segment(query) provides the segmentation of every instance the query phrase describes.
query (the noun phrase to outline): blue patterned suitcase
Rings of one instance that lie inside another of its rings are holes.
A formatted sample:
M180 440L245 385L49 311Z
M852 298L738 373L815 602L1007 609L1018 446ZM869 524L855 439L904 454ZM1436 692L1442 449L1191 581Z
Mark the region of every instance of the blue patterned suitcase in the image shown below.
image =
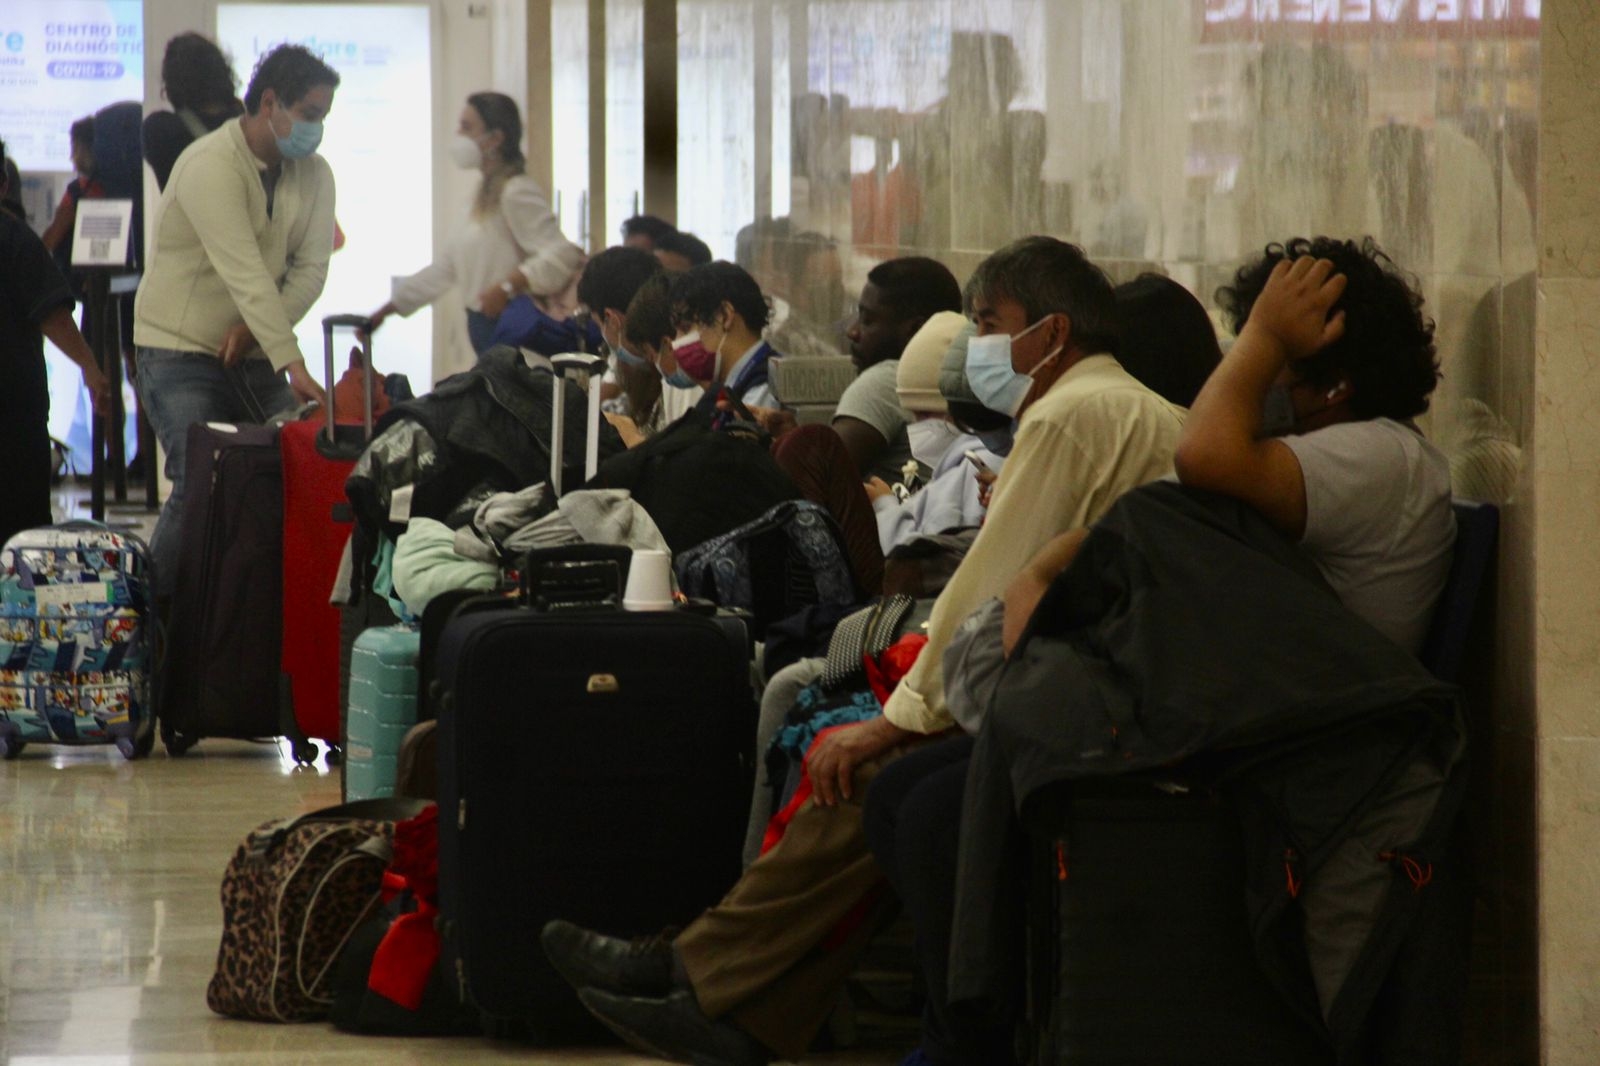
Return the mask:
M148 754L154 740L153 685L154 665L148 549L138 537L85 521L19 532L0 551L0 757L15 758L27 743L115 744L127 759Z

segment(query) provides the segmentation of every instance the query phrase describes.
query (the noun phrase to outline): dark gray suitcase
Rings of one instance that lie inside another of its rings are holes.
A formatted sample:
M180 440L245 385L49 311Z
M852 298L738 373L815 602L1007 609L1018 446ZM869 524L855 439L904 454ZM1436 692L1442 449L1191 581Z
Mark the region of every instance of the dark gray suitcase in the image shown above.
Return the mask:
M1025 815L1032 851L1028 936L1032 1066L1121 1066L1135 1062L1175 1066L1332 1066L1333 1047L1312 1002L1292 1004L1272 985L1256 959L1246 906L1246 859L1239 819L1225 798L1207 790L1171 793L1140 777L1075 782L1047 790Z
M287 735L302 741L292 719L284 721L278 694L282 616L283 479L277 427L197 423L188 427L186 492L160 706L160 734L169 754L181 755L203 737L259 738Z
M439 649L438 783L440 808L440 896L447 950L454 954L463 992L492 1022L507 1023L543 1043L593 1035L593 1024L543 955L538 932L556 917L624 937L686 923L723 895L741 873L741 849L753 772L756 706L748 679L749 641L742 620L683 611L634 613L603 609L546 613L515 606L463 613L446 627Z

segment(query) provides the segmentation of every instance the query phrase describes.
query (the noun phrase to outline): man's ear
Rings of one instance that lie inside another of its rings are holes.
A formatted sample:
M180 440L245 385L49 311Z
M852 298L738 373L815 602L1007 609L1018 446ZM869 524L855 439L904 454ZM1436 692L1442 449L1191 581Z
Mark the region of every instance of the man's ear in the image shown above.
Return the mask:
M1065 312L1059 312L1051 316L1051 320L1047 328L1050 332L1048 351L1059 347L1062 352L1070 351L1074 342L1071 319Z
M903 346L908 343L927 322L930 316L923 315L910 317L902 323L899 333L899 340Z

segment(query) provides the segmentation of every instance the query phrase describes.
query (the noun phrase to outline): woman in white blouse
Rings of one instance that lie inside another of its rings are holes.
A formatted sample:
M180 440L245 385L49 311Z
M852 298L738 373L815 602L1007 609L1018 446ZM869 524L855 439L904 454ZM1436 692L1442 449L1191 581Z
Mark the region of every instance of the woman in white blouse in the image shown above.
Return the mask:
M480 354L489 346L498 318L512 299L526 292L539 300L563 293L571 285L584 262L582 250L565 238L541 187L524 173L525 160L520 147L523 126L515 102L501 93L481 92L469 96L451 147L452 159L464 169L479 168L483 175L467 224L456 232L441 257L418 273L394 281L391 300L372 316L374 330L394 312L406 317L456 285L465 297L468 330L474 350Z

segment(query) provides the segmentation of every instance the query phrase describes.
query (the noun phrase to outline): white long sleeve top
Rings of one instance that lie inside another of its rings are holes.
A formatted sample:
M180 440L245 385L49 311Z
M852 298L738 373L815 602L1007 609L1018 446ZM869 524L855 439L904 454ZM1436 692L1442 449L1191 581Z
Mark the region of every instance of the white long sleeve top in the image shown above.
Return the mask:
M897 546L920 534L938 534L950 529L974 527L982 524L985 512L979 500L979 487L975 469L966 462L965 451L974 450L996 474L1000 472L1004 458L988 450L977 436L964 435L954 439L923 488L902 502L891 495L879 496L873 503L882 549L886 555Z
M407 315L431 303L454 285L458 287L468 310L480 311L479 294L505 280L516 269L527 279L529 292L538 298L559 293L568 287L585 260L582 251L564 236L541 187L525 174L509 178L502 189L500 209L482 217L470 214L435 262L417 273L393 282L391 300L400 314Z

